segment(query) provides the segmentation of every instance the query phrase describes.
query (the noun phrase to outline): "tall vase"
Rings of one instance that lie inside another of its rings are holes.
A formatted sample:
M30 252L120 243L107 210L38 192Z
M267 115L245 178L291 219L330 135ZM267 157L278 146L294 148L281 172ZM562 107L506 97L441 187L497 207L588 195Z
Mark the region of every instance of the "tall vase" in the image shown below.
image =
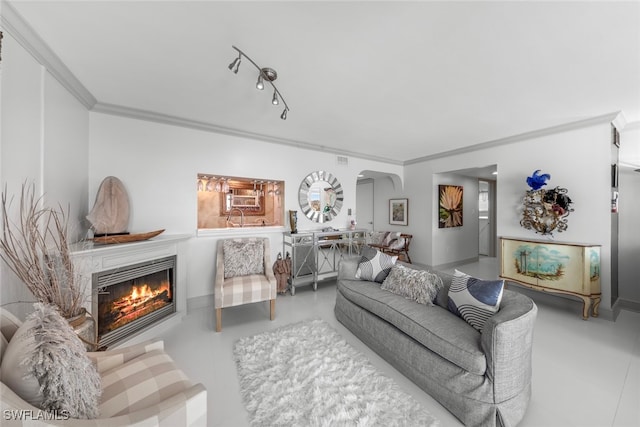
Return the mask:
M289 210L289 219L291 231L291 233L297 233L297 211L293 210Z

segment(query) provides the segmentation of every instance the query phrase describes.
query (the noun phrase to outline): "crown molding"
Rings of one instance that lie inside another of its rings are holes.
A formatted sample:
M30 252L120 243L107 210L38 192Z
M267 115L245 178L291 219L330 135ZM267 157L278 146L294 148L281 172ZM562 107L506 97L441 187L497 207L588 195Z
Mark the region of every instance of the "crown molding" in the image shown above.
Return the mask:
M81 103L89 110L96 104L97 100L84 86L67 67L45 42L14 8L8 1L1 1L0 22L3 29L10 35L29 53L68 91Z
M140 109L105 103L97 102L90 111L94 112L130 118L193 129L268 142L297 148L348 156L390 164L402 165L402 161L396 161L385 158L344 150L336 149L316 144L295 140L283 138L226 127L221 126L206 122L193 120L181 117Z
M480 143L431 155L421 157L405 161L403 165L410 165L424 162L446 157L468 153L490 148L511 144L531 139L569 131L605 123L613 123L616 127L620 126L624 127L625 120L623 113L619 111L563 124L519 134L495 140Z
M640 127L640 121L633 121L635 122L630 122L625 126L625 130L630 130L639 129Z

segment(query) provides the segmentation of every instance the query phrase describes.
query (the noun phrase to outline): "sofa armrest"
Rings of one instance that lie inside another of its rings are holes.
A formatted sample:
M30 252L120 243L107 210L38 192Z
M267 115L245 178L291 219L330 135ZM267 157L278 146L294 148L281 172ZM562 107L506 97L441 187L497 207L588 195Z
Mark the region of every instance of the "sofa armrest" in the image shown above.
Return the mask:
M537 314L537 306L529 297L509 290L505 290L499 311L485 323L481 336L481 344L487 360L487 374L494 385L494 398L496 402L502 402L520 393L525 388L530 386L532 371L532 348L534 324Z
M98 372L102 373L112 368L123 364L135 358L154 350L164 350L164 344L162 340L149 340L142 343L118 349L110 350L102 352L87 352L88 356L96 366Z

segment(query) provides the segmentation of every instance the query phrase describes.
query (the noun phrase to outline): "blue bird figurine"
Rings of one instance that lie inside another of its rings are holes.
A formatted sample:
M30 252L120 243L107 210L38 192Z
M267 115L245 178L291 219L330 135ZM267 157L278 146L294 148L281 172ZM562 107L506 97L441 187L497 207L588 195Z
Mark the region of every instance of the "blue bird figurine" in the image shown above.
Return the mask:
M546 180L550 179L550 174L539 174L540 170L535 170L532 176L526 178L527 184L534 190L539 190L543 186L547 184Z

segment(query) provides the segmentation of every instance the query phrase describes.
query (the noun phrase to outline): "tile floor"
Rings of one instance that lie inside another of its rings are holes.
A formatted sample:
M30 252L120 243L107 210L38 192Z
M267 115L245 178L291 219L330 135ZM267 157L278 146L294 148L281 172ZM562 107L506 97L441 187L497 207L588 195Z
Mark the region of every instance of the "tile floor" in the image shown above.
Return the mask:
M538 305L539 312L534 335L532 399L521 427L584 426L605 427L640 426L640 313L623 311L615 322L599 319L582 320L580 304L568 304L561 299L530 293ZM249 426L247 414L241 400L232 350L234 342L241 337L255 334L309 318L322 318L330 324L352 345L367 356L380 371L392 378L439 419L443 427L462 425L456 418L362 343L336 320L333 313L335 294L335 281L327 281L320 284L316 293L309 286L297 288L296 295L278 298L275 321L268 321L268 303L262 303L225 309L223 313L223 331L215 334L213 306L192 310L183 322L162 334L167 350L190 378L204 384L208 391L208 426ZM480 262L456 267L461 270L481 278L495 278L497 274L496 258L482 258Z

